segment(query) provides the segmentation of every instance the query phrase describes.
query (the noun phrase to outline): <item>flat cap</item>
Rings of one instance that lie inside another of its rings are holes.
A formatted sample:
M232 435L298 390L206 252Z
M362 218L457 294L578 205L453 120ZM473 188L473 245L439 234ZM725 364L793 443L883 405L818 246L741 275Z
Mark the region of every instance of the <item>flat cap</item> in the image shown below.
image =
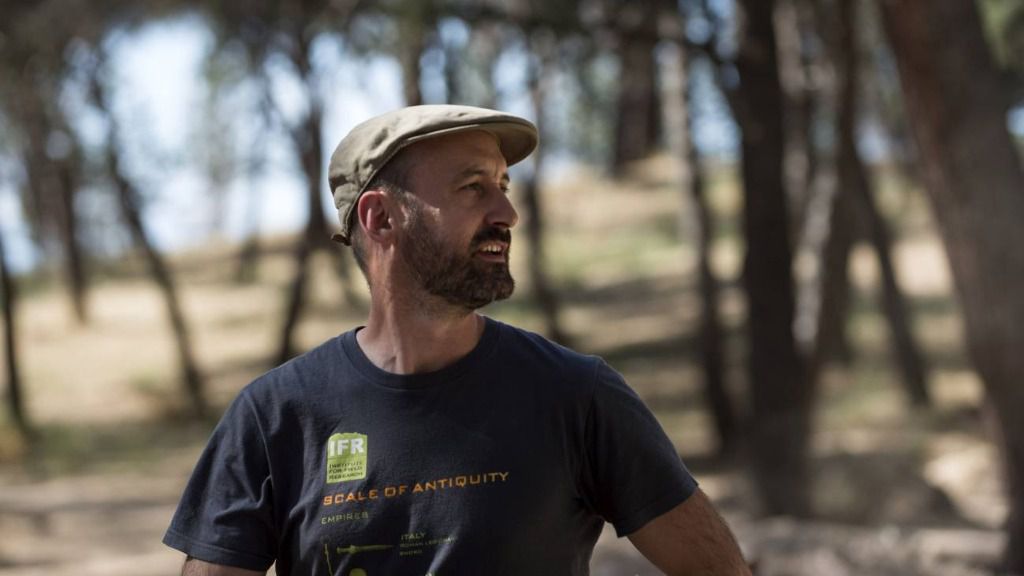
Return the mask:
M341 232L332 238L349 245L354 207L367 186L386 164L402 149L414 143L443 135L472 130L483 130L496 136L501 152L510 166L527 157L536 147L538 140L537 128L525 119L490 109L456 105L422 105L403 108L370 119L354 127L339 144L333 153L328 168L328 180L341 225Z

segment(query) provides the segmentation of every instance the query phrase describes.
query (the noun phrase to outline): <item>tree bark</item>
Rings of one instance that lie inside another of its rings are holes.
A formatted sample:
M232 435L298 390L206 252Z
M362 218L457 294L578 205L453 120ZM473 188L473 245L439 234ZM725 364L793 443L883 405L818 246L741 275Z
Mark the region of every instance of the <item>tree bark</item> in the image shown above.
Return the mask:
M745 201L743 223L747 249L745 258L743 284L747 295L750 351L749 371L752 405L751 440L753 471L765 514L805 515L809 512L807 454L810 425L810 395L793 334L794 292L786 194L783 175L783 102L779 78L773 22L774 0L741 0L744 19L736 66L740 79L738 103L743 109L736 117L742 118L741 167Z
M421 59L426 46L426 28L430 25L426 17L427 3L416 0L408 0L402 3L402 12L398 18L400 36L398 44L399 60L402 72L403 90L406 106L420 105L424 103L421 88Z
M185 393L195 417L202 418L207 414L208 408L205 398L203 378L192 351L191 338L185 317L180 305L176 287L170 270L150 240L142 220L138 192L123 172L117 140L117 124L110 109L106 90L99 78L95 77L92 82L94 101L107 117L109 128L105 150L105 167L114 185L122 215L129 229L136 247L143 253L153 278L163 295L177 348Z
M896 272L891 256L891 240L888 228L875 202L871 183L856 144L856 130L860 83L858 47L856 37L857 10L853 0L839 0L834 26L825 29L837 29L837 42L834 46L834 59L840 81L838 98L839 104L837 125L839 189L833 206L832 231L825 257L825 278L817 344L809 369L812 383L816 381L821 367L827 359L840 352L845 336L849 305L849 284L848 265L850 250L855 239L853 234L855 215L866 225L869 238L878 258L882 285L882 307L889 326L903 385L912 404L923 407L929 403L925 364L910 327L909 315L896 279Z
M420 66L420 59L423 55L423 51L426 46L426 41L423 29L423 23L417 22L404 22L401 28L402 36L398 48L400 52L398 58L401 65L401 80L402 92L406 98L406 106L418 106L423 104L423 92L420 88L421 77Z
M1009 539L1004 558L1006 572L1024 573L1024 420L1019 416L1024 409L1024 297L1024 227L1024 172L1005 122L1009 100L989 53L976 3L959 0L882 0L883 21L896 58L927 191L943 238L963 312L968 351L1000 424L1010 510L1007 525Z
M556 292L551 285L546 269L546 254L544 238L544 218L539 185L544 156L543 139L545 101L550 47L546 46L538 48L535 46L533 57L534 61L530 64L528 81L538 132L543 136L533 154L533 171L525 183L523 192L524 200L526 234L531 250L527 259L533 295L544 320L547 334L551 339L564 345L569 345L568 337L562 328L559 319L559 300Z
M850 294L849 261L854 238L853 204L844 170L842 157L839 163L839 183L830 207L828 238L820 260L822 268L819 306L813 347L807 361L808 383L812 388L816 387L821 371L830 359L844 356L844 350L848 345L847 328Z
M775 23L784 107L784 136L787 147L784 154L784 168L785 184L791 205L793 220L792 240L799 238L811 190L811 183L817 159L816 151L812 141L816 100L816 87L812 84L807 53L803 41L810 27L801 13L804 2L798 4L797 0L781 0L776 7Z
M112 142L107 146L107 167L114 181L122 214L128 225L136 245L143 253L148 263L153 278L163 294L168 315L176 343L185 391L195 417L202 418L207 414L207 405L205 400L203 379L193 354L190 334L171 273L162 257L152 244L144 227L138 205L138 193L120 170L120 158L115 146Z
M310 256L327 236L325 218L320 202L320 169L321 156L319 107L312 108L301 130L295 139L300 146L300 154L307 187L307 202L309 209L307 224L299 240L295 250L295 270L290 284L288 301L286 306L276 364L284 363L295 355L294 332L298 324L305 305Z
M78 237L78 221L74 205L78 181L78 162L77 155L61 160L57 168L60 182L60 229L64 255L65 271L70 292L70 298L74 315L79 324L83 325L88 322L87 295L87 284L82 247Z
M0 295L3 299L2 304L4 328L5 370L7 382L7 390L6 399L11 418L15 426L24 437L28 437L32 433L24 405L23 393L17 351L17 305L18 297L16 284L8 268L2 234L0 234Z
M654 51L657 41L657 3L649 0L627 4L620 12L619 25L620 90L616 104L615 138L613 145L612 170L613 174L621 174L628 163L644 158L650 154L657 140L656 128L660 119L657 92Z
M240 284L249 284L255 281L258 276L258 271L261 248L260 242L262 190L257 181L254 165L250 164L247 172L248 188L250 192L246 197L246 220L248 224L248 235L238 255L237 266L235 274L235 283Z
M505 43L504 33L498 25L484 23L472 29L468 51L473 55L472 62L473 69L479 80L480 92L470 99L483 107L493 109L498 107L498 91L494 80L496 63ZM462 90L458 89L453 93L453 87L461 86L454 77L448 80L449 88L449 94L461 95Z
M869 238L878 258L882 287L882 307L888 322L895 349L896 360L902 374L902 383L911 403L916 406L927 406L930 402L927 386L926 366L917 343L912 334L910 318L903 296L896 279L896 271L891 255L891 233L876 203L872 185L856 145L856 127L859 103L858 92L861 82L858 44L856 40L859 19L856 2L852 0L840 0L838 6L839 44L837 60L841 79L839 116L840 194L853 197L858 206L857 214L863 215Z
M322 121L323 103L317 93L310 58L309 40L304 40L294 62L299 71L306 91L308 111L301 124L292 130L292 139L299 157L306 183L308 214L307 224L295 248L295 270L290 284L277 355L274 361L278 364L285 362L295 355L294 332L298 325L305 304L308 279L310 257L319 248L327 248L329 237L325 215L321 202L323 175ZM352 285L351 273L340 252L335 259L336 268L350 302L356 298Z
M19 119L28 136L25 154L28 182L26 205L30 223L37 241L44 248L57 248L56 244L48 245L46 241L51 234L58 239L60 256L73 315L79 324L87 323L87 281L84 270L83 251L77 236L77 220L74 208L74 198L80 175L80 162L78 145L73 139L61 113L50 110L54 105L55 95L49 93L50 83L37 79L28 79L38 86L25 86L18 111ZM48 140L62 136L70 143L56 157L52 157L47 148Z
M723 334L719 311L720 282L712 267L711 258L713 243L713 219L707 203L704 168L696 144L692 118L694 108L692 104L696 98L690 76L693 65L692 52L680 42L677 50L663 60L667 64L663 74L665 89L662 100L671 109L666 112L666 126L671 133L678 134L679 138L671 142L682 167L681 191L686 204L692 205L695 218L683 217L680 223L680 236L691 235L696 238L698 283L701 302L701 313L698 337L705 400L711 413L717 442L716 451L721 457L732 454L738 446L738 425L733 404L726 387L722 344Z
M878 258L882 285L882 307L888 322L895 349L896 360L901 372L904 389L913 405L921 407L931 404L927 383L927 365L911 329L911 318L903 293L898 284L895 266L891 256L892 241L888 228L877 205L862 162L856 156L854 169L858 183L854 189L861 204L861 212L866 215L869 237Z

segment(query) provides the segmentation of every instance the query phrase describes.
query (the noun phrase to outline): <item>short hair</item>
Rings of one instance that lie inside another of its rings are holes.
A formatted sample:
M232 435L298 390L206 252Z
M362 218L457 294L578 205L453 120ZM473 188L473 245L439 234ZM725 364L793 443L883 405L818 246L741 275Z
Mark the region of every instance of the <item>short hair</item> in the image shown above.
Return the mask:
M384 165L367 185L365 190L382 190L394 195L399 202L404 204L407 200L405 195L409 192L408 176L413 164L410 160L410 156L404 149ZM361 227L357 221L352 227L350 235L353 254L356 262L363 275L369 280L366 258L367 253L366 240ZM354 212L353 217L358 221L358 212Z

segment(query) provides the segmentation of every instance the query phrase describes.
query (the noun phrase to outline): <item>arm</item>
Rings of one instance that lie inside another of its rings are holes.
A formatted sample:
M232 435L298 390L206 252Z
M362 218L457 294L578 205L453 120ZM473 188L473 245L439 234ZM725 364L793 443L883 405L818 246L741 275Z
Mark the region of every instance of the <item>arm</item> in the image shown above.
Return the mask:
M254 571L228 566L210 563L190 557L188 557L185 562L182 569L181 576L265 576L265 572Z
M703 492L699 489L681 504L649 522L641 528L628 536L635 547L649 560L669 576L751 576L738 546L729 529Z

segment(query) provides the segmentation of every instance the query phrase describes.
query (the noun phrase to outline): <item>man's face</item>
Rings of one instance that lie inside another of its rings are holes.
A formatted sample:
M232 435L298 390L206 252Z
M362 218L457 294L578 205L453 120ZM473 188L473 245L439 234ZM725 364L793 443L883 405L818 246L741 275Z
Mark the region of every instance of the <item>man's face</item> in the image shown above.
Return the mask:
M406 220L399 253L416 282L428 293L440 297L451 305L469 310L477 309L493 301L508 298L513 292L514 282L509 269L510 228L517 222L518 216L506 195L508 184L507 166L494 137L484 132L467 132L438 138L415 145L408 151L415 154L408 180L411 193L402 201L406 208Z

